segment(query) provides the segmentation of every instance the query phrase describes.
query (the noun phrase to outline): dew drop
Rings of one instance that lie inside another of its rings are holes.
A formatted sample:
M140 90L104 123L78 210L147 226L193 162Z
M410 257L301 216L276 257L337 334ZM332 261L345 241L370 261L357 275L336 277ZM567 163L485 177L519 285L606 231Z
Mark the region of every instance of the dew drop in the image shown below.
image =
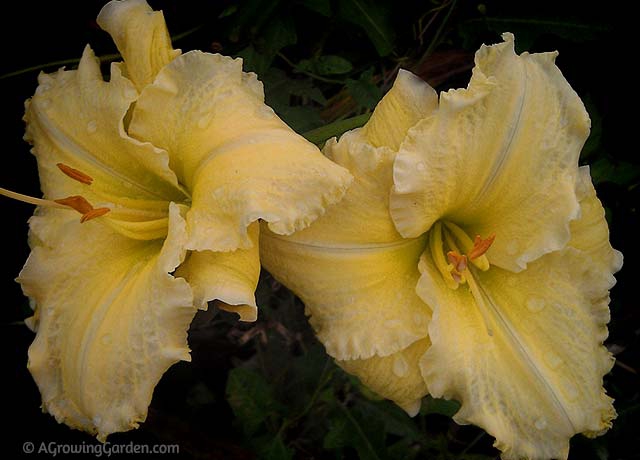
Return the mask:
M558 368L562 362L562 358L555 353L553 352L549 352L545 355L545 359L551 368L554 369Z
M394 374L398 377L405 377L408 372L409 367L407 362L402 355L398 355L394 358L392 370Z
M209 124L211 120L208 117L204 116L200 118L197 123L198 128L203 129L205 129Z
M94 120L92 120L87 123L87 132L91 134L96 132L97 130L97 122Z
M535 421L534 425L536 429L541 430L545 429L547 426L547 422L545 418L541 417Z
M102 334L101 340L100 338L102 344L105 345L110 345L112 342L112 338L111 334L107 333L103 335Z
M418 313L414 314L414 320L415 324L419 326L423 324L424 322L424 317L422 314Z
M416 167L418 171L422 172L426 170L426 166L425 163L421 162L420 162L418 163L417 163Z
M564 388L567 398L571 401L575 401L578 397L578 389L573 383L567 382L564 384Z
M274 117L274 113L272 109L270 107L266 106L262 106L262 107L258 109L257 114L258 117L262 119L270 119Z
M527 299L525 303L527 308L532 312L538 312L544 309L545 307L545 300L541 298L535 297L531 297Z
M43 100L39 101L39 106L44 109L48 108L51 104L51 103L50 99L41 99Z

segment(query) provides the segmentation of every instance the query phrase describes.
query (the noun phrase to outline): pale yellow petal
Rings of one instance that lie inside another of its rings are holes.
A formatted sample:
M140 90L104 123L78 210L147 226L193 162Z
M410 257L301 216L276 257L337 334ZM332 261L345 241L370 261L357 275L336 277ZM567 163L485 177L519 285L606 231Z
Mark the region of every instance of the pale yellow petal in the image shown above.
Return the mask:
M439 219L449 220L465 228L470 235L478 234L485 237L495 233L497 238L488 253L490 262L513 271L524 269L527 263L546 253L563 247L569 239L569 221L578 216L579 208L575 193L578 155L589 133L590 121L582 103L554 63L556 53L515 55L512 34L504 34L505 43L482 47L476 55L476 65L468 89L452 90L442 94L437 115L422 121L411 130L398 155L394 168L394 190L391 200L391 213L401 234L410 238L425 232Z
M419 362L430 344L429 338L425 338L415 342L406 348L385 357L374 356L366 359L343 361L336 361L344 370L357 376L364 384L382 397L392 400L401 407L411 416L415 416L419 411L421 404L421 400L427 393L426 385L420 371Z
M438 99L436 92L425 82L411 72L400 69L392 87L376 107L374 112L369 120L362 130L362 134L373 147L387 146L396 152L405 138L409 129L422 119L430 116L437 107Z
M246 230L249 224L259 218L269 222L269 228L278 234L288 234L305 227L324 212L324 207L341 199L350 180L348 172L324 158L316 147L287 127L264 102L262 86L254 74L242 73L242 60L194 51L180 56L162 69L154 83L144 89L133 111L130 133L168 151L172 168L181 180L192 192L193 204L187 218L189 236L188 249L225 251L251 247L251 242Z
M186 260L176 271L176 276L186 278L194 292L195 304L202 309L207 309L207 301L218 300L224 302L219 308L237 313L242 321L255 321L257 317L257 308L254 294L258 283L260 271L259 248L259 223L252 223L249 228L249 234L253 243L252 247L248 249L239 249L228 252L215 252L211 251L191 252Z
M609 232L604 210L593 186L588 167L584 166L580 168L576 193L580 201L581 217L570 224L571 238L568 245L580 250L590 256L592 264L601 264L601 269L615 273L622 267L622 254L618 251L613 249L609 241Z
M170 210L169 233L165 241L142 242L121 236L97 219L82 224L58 218L67 211L52 209L42 210L30 220L33 243L37 243L19 277L24 291L36 305L35 327L38 333L29 350L29 368L40 390L44 409L62 423L97 435L102 441L109 434L134 428L145 419L155 385L167 368L177 361L190 359L187 343L187 330L195 312L191 290L186 281L169 275L184 258L183 246L186 240L186 226L175 205Z
M388 214L388 192L391 182L393 152L385 148L374 149L363 140L359 132L355 131L344 135L338 143L329 141L324 152L339 164L348 168L354 177L354 182L341 202L328 209L327 213L306 229L287 237L278 236L266 231L261 233L261 260L266 269L304 301L311 324L330 355L341 361L391 355L426 336L430 310L416 295L415 288L418 278L417 263L425 244L425 238L405 240L398 235Z
M173 50L162 12L152 10L145 0L112 0L103 7L98 16L97 21L99 26L110 34L124 59L127 77L132 80L139 92L147 85L152 83L160 69L180 54L180 50Z
M611 368L613 360L602 343L607 336L606 324L609 320L608 291L615 281L611 273L590 262L590 258L576 249L568 248L544 256L529 265L526 270L516 273L493 267L486 272L473 271L485 306L480 306L464 284L455 291L446 286L430 255L423 255L420 267L422 275L417 292L435 310L428 330L432 344L422 360L422 369L429 391L433 396L457 399L463 404L454 418L459 423L474 423L495 437L504 459L567 459L570 437L578 433L594 434L607 430L615 416L612 401L602 389L602 378Z
M129 137L124 130L123 118L138 94L130 81L120 75L119 67L114 64L109 82L103 80L99 64L89 46L84 52L78 69L71 71L61 70L53 74L41 74L35 95L27 104L25 119L27 123L26 139L34 145L33 152L38 161L41 186L45 197L54 199L76 194L82 195L91 201L96 196L115 196L141 200L165 200L165 212L170 200L184 201L185 195L179 188L175 174L168 168L168 154L147 143L142 143ZM93 178L93 184L88 186L67 177L57 166L58 162L79 170Z

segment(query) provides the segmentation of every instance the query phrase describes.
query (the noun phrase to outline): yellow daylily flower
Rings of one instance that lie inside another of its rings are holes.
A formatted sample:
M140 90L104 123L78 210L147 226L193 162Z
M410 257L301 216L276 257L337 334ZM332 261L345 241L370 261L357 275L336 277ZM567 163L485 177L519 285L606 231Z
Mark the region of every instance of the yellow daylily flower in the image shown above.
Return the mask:
M345 265L346 253L325 243L327 235L303 242L322 255L330 273L309 272L307 259L293 259L305 250L298 241L301 234L311 234L334 210L307 229L291 237L265 235L261 256L266 267L305 300L316 329L333 325L328 338L319 333L320 340L331 343L357 330L376 362L345 366L383 396L398 401L400 383L391 373L416 366L430 395L460 400L462 405L454 420L478 425L494 436L504 459L567 458L570 437L579 432L593 437L607 430L616 414L602 387L602 377L610 370L613 360L602 344L607 335L609 290L622 263L621 254L611 248L603 208L596 196L587 167L578 168L578 157L589 131L589 118L580 100L554 64L556 53L515 55L512 34L504 34L504 43L482 47L476 55L476 65L468 88L443 92L438 105L416 120L405 115L415 113L416 99L411 105L396 96L398 83L380 103L366 127L344 135L338 144L345 150L363 149L359 143L367 142L371 151L386 147L396 151L391 179L377 181L377 196L390 192L388 206L394 225L407 245L419 240L410 257L419 257L419 280L414 290L432 315L422 331L428 341L417 350L420 339L384 346L396 330L375 326L381 313L398 312L398 328L414 331L413 316L400 312L394 297L369 306L367 319L353 315L352 310L369 296L352 289L351 279L362 280L359 286L377 287L401 273L392 266L376 265L378 279L369 275L370 266ZM380 361L400 350L412 357L400 363ZM342 235L344 223L336 220L324 233ZM353 205L357 218L371 205L363 199ZM404 297L409 287L399 284L387 290ZM355 302L336 304L336 293ZM340 360L354 357L339 355L328 346L328 352ZM361 238L367 239L368 227L363 222ZM328 292L316 292L311 285L324 287Z
M152 11L144 0L110 1L98 15L98 23L113 36L125 62L112 64L109 82L103 80L99 62L87 46L77 70L40 75L36 93L26 105L27 140L33 144L45 200L30 199L40 205L29 223L31 253L18 279L36 311L28 323L38 333L30 348L28 366L40 390L44 409L65 424L97 435L102 440L111 433L135 428L145 418L155 385L168 367L179 360L190 360L186 333L195 312L215 298L223 302L221 308L238 313L241 320L254 321L257 313L254 295L259 273L259 218L274 232L284 235L304 227L324 212L324 207L340 199L351 179L347 171L325 159L317 148L289 129L264 102L262 86L254 74L242 72L241 60L194 51L184 54L172 49L162 13Z

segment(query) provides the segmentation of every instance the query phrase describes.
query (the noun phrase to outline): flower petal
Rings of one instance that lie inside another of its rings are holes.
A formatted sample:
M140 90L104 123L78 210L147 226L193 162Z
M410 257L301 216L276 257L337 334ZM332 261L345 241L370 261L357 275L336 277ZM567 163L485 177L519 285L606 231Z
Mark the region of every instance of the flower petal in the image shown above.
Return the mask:
M28 102L25 117L27 124L26 139L34 144L33 153L37 156L42 189L46 197L54 199L79 193L88 197L115 195L142 200L184 200L185 195L179 188L175 174L168 168L168 155L147 143L142 143L131 138L124 132L123 117L138 95L131 82L122 76L117 65L112 65L110 82L103 81L98 61L88 46L84 51L78 70L60 71L52 75L43 74L39 76L39 85L33 98ZM57 162L79 170L93 178L92 186L88 186L69 178L58 169Z
M571 233L571 239L568 245L580 250L590 256L593 264L599 264L602 270L614 273L621 269L623 258L619 251L613 249L609 241L609 232L607 223L605 219L605 211L596 195L591 179L588 166L582 166L580 170L576 192L580 203L581 215L579 219L572 221L570 225Z
M420 371L419 361L430 345L429 339L425 338L415 342L406 348L385 357L374 356L366 359L343 361L335 361L346 371L355 375L368 387L381 396L393 401L401 407L411 416L415 416L419 411L421 404L421 400L427 393L426 385Z
M602 343L607 336L606 324L609 320L608 291L615 282L609 271L604 271L585 254L572 247L543 256L529 265L525 271L514 273L495 267L485 272L476 271L474 275L485 303L484 311L464 285L455 290L447 288L429 253L422 256L420 268L423 275L416 291L435 310L429 329L432 345L423 358L422 369L429 391L433 396L458 399L463 405L454 418L457 422L478 424L496 438L496 446L502 450L504 459L542 459L567 457L570 437L577 433L597 434L607 430L616 414L602 387L602 378L611 368L613 360Z
M391 89L380 102L369 120L362 130L362 134L373 147L387 146L396 152L405 138L409 129L422 119L432 115L438 104L438 98L435 90L417 76L408 71L400 69Z
M24 291L36 304L36 313L33 323L38 333L29 350L29 368L41 392L44 409L54 415L58 421L95 434L102 440L111 433L135 428L145 418L155 385L167 368L177 361L190 359L187 343L187 330L195 312L191 290L186 281L169 275L183 259L186 228L177 206L171 205L169 233L165 241L142 242L121 236L97 219L83 224L65 221L65 211L54 209L41 210L30 222L33 243L37 243L19 277Z
M339 205L334 206L308 228L287 237L282 237L267 231L261 233L261 259L263 264L275 277L299 296L305 303L311 324L330 355L340 360L366 359L375 355L386 356L399 351L427 335L427 326L430 315L429 308L416 296L415 289L419 274L416 268L419 257L425 246L425 238L403 239L396 233L388 213L388 191L391 185L391 171L394 153L387 148L373 148L362 138L360 129L342 136L339 142L330 139L325 148L325 154L341 165L347 167L354 176L354 182Z
M239 249L229 252L215 252L211 251L191 252L186 260L176 271L176 276L184 278L188 281L194 292L195 304L202 309L207 309L207 302L216 299L226 303L219 306L223 309L237 313L242 321L255 321L257 317L257 308L254 294L258 283L260 271L259 248L259 223L252 223L249 228L249 234L254 246L248 249Z
M193 204L187 220L190 239L188 249L223 251L252 247L246 228L250 223L260 218L270 223L269 228L278 234L289 234L306 226L323 213L326 205L336 202L341 198L350 180L348 172L325 159L315 146L293 132L264 103L262 86L254 75L241 72L241 60L193 51L180 56L162 69L154 83L144 89L133 112L129 133L169 151L171 165L182 183L192 190Z
M161 11L153 11L145 0L112 0L103 7L97 18L98 25L110 34L123 57L126 70L126 76L133 81L139 92L147 85L152 83L160 69L180 54L180 50L173 50L171 40Z
M398 155L394 169L394 189L391 200L391 214L401 235L412 237L424 233L437 220L445 218L465 228L469 234L496 235L495 241L487 255L492 263L513 271L521 270L531 261L546 253L563 247L569 239L569 221L578 216L579 208L575 193L578 155L589 133L589 119L582 103L553 62L557 53L515 55L512 34L504 34L505 43L481 48L476 55L476 65L468 89L451 91L442 94L437 115L420 123L411 130Z

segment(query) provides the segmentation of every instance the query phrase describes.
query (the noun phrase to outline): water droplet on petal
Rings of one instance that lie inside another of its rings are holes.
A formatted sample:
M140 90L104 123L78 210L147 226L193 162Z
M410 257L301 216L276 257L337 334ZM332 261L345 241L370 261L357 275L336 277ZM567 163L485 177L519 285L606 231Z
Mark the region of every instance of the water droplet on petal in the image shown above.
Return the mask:
M110 333L107 333L103 335L100 340L103 345L110 345L112 342L112 337Z
M568 382L565 382L564 386L563 384L564 390L568 400L573 401L575 401L578 397L578 390L576 386L572 383Z
M545 418L541 417L542 418L537 419L534 424L536 429L541 430L545 429L547 426L547 422Z
M87 123L87 132L91 134L96 132L97 130L97 122L94 120L92 120Z
M409 366L405 358L401 355L397 355L394 359L392 369L393 373L398 377L405 377L408 372Z
M538 312L544 309L546 304L545 300L541 298L535 297L531 297L527 299L525 303L527 308L532 312Z
M558 368L562 362L562 358L560 356L553 352L549 352L545 355L545 359L550 367L554 369Z
M40 107L45 109L49 107L51 104L51 103L50 99L43 99L39 101L39 105Z
M414 320L415 324L419 326L425 323L425 318L422 314L418 313L417 313L415 314L414 315Z
M426 170L426 166L424 162L421 162L417 163L416 167L418 171L422 172Z
M203 129L205 129L209 124L211 120L209 117L205 116L204 116L200 118L197 123L198 128Z

